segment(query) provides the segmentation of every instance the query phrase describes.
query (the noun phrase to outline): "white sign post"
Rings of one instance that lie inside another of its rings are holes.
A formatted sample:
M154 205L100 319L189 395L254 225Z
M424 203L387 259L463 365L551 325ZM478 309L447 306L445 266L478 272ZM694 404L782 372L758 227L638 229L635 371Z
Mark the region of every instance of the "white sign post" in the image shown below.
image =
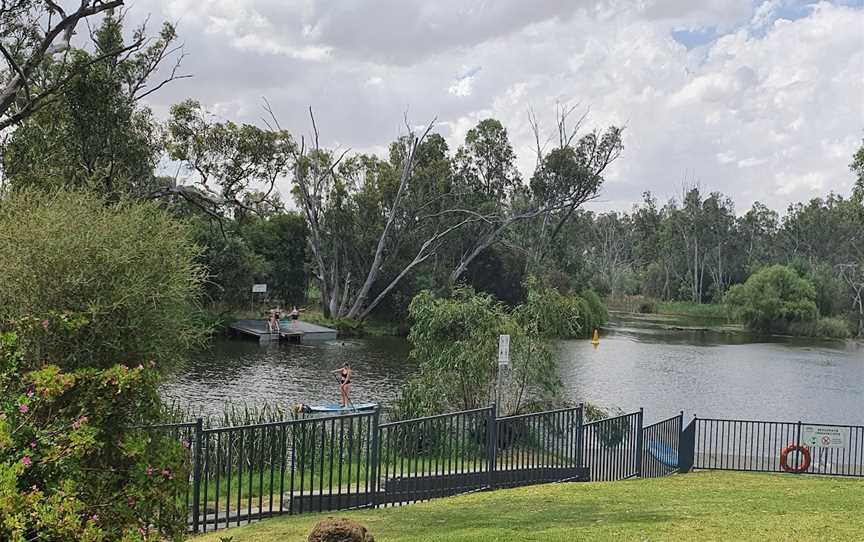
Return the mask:
M510 360L510 335L499 335L499 347L498 360L499 366L504 367L508 367Z
M499 335L498 368L496 375L495 397L496 405L500 403L500 393L501 385L500 385L502 374L509 366L510 358L510 335Z
M808 426L806 425L802 427L802 443L809 447L816 448L845 448L845 441L843 433L843 428L838 427L816 426Z

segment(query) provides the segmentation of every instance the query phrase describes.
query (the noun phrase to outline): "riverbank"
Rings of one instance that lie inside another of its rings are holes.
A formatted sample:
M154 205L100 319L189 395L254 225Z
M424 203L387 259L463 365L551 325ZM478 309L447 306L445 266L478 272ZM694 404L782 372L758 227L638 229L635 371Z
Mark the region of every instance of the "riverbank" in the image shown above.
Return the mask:
M701 472L658 479L638 479L617 482L554 484L480 493L394 508L340 513L303 515L267 520L251 525L194 538L196 542L218 542L230 536L233 542L304 540L315 524L329 514L348 517L366 526L376 539L396 542L526 540L562 541L579 540L787 540L851 540L860 537L864 524L859 512L864 506L864 481L855 479L786 475Z
M857 342L862 340L854 338L848 322L841 317L822 317L816 320L804 322L792 322L786 332L760 333L746 328L743 323L726 305L713 303L700 304L680 301L670 302L662 302L640 296L632 296L621 299L608 299L609 312L616 315L642 319L662 329L673 331L709 331L725 333L743 332L772 337L785 337L838 340Z

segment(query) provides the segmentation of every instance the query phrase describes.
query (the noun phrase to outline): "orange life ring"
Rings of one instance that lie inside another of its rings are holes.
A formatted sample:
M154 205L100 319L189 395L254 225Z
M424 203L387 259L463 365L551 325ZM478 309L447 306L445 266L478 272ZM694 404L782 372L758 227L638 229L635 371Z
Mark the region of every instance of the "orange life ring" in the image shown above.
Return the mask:
M784 471L792 473L801 473L807 471L811 463L811 456L809 448L795 444L790 444L781 450L780 461L780 466ZM789 453L794 452L795 451L802 453L803 459L800 465L794 467L790 467L787 461Z

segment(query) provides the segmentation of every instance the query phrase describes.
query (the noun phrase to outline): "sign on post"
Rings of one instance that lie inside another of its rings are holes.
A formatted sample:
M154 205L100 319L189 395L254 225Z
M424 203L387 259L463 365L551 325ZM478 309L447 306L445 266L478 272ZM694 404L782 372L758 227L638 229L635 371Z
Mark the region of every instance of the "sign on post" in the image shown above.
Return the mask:
M832 448L844 448L845 444L843 436L843 428L838 427L816 426L805 426L802 427L802 443L807 446L811 447Z
M252 293L266 293L267 291L267 285L265 284L253 284L252 289Z
M499 366L506 367L509 365L510 357L510 335L499 335L499 351L498 358Z

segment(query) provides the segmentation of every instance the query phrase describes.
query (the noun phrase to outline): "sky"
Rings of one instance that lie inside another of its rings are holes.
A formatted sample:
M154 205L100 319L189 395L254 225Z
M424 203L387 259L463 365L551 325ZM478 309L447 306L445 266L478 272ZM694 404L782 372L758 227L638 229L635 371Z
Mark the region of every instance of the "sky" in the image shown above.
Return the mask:
M323 146L383 154L389 142L405 132L404 117L417 126L436 118L436 128L454 152L470 128L486 117L498 118L508 130L524 177L529 177L535 165L534 140L527 118L533 109L546 133L551 133L558 105L587 113L583 130L625 125L623 155L610 167L600 198L589 206L595 210L629 210L647 189L663 201L696 184L705 192L720 191L734 199L739 214L757 200L777 209L833 191L847 195L854 181L848 163L864 137L864 0L810 3L793 0L606 0L587 2L572 0L338 0L134 0L126 20L174 21L185 47L184 71L195 77L174 82L148 99L157 116L166 117L169 105L191 96L220 118L263 125L263 98L270 102L282 125L297 136L310 133L308 107L313 107Z

